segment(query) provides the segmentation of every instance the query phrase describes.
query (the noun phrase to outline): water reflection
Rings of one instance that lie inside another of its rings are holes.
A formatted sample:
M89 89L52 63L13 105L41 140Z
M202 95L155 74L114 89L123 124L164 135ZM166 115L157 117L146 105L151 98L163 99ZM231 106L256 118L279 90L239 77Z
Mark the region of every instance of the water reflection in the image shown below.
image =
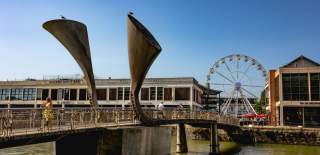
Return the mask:
M240 151L239 149L238 152L234 152L231 154L240 155L320 155L320 147L318 146L314 146L294 145L272 144L258 144L254 146L242 146ZM171 151L173 155L208 155L209 151L209 141L204 141L188 139L188 146L189 152L184 154L175 153L176 145L176 137L173 137L172 140ZM225 150L229 148L233 147L238 144L227 142L220 142L220 146L221 150Z
M54 155L54 149L55 151L54 144L55 143L50 142L48 143L42 143L38 144L28 145L17 147L8 148L4 149L0 149L0 155Z
M316 155L320 154L320 146L311 146L293 145L271 144L259 144L254 146L242 146L240 152L233 154L240 155L258 155L256 154L263 155ZM34 154L41 155L54 155L54 149L55 151L54 143L40 143L42 144L27 145L25 146L9 148L0 150L0 155L36 155ZM188 139L188 144L189 152L185 154L181 154L175 153L176 145L176 137L172 137L171 146L171 151L173 155L207 155L209 152L209 141L205 141ZM232 147L237 144L226 142L221 142L220 144L222 150Z
M241 152L238 153L238 155L257 155L255 154L264 155L319 155L320 153L320 147L318 146L311 146L295 145L291 145L273 144L259 144L255 146L246 146L242 147Z

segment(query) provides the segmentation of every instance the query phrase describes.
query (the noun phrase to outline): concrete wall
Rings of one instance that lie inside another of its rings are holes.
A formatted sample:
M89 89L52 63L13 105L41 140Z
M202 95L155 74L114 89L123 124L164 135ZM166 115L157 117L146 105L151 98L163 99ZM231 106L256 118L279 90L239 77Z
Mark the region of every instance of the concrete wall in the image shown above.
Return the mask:
M122 141L122 155L130 155L134 154L145 155L163 155L170 154L171 138L171 129L167 127L142 127L140 128L130 128L123 130Z
M243 127L241 132L235 132L230 134L223 130L219 130L219 139L222 141L234 141L238 142L242 144L267 143L272 144L285 144L308 145L315 145L320 146L320 129L314 128L304 128L282 127L269 127L249 128ZM209 140L209 129L204 129L198 128L193 131L194 139Z
M140 155L163 155L170 154L171 148L171 128L167 127L129 127L127 128L121 128L107 129L103 128L99 130L95 131L78 133L70 134L63 136L59 137L56 141L56 155L72 154L105 155L116 155L114 154L131 155L135 154Z

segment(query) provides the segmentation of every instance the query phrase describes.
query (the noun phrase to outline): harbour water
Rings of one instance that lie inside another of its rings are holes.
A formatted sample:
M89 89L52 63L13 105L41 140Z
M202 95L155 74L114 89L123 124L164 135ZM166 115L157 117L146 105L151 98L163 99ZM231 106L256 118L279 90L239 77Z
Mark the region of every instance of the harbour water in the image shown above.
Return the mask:
M299 155L316 155L320 154L320 146L313 146L293 145L271 144L258 144L254 146L241 146L241 148L238 152L234 152L231 154L242 155ZM42 144L37 144L25 146L10 148L0 150L0 155L54 155L54 147L53 143L40 143ZM189 153L181 154L175 153L175 136L172 139L172 144L171 151L173 155L207 155L209 148L209 141L205 141L188 139ZM236 143L224 142L220 143L222 149L233 147Z
M239 150L235 149L232 153L229 154L242 155L320 155L320 147L318 146L293 145L275 144L257 144L253 146L239 146ZM188 153L178 154L180 153L175 153L175 145L176 145L175 141L175 137L173 137L171 150L172 154L179 155L208 155L209 151L209 141L188 139L188 147L189 151ZM221 150L225 150L234 147L239 144L236 144L232 142L220 142L220 148Z

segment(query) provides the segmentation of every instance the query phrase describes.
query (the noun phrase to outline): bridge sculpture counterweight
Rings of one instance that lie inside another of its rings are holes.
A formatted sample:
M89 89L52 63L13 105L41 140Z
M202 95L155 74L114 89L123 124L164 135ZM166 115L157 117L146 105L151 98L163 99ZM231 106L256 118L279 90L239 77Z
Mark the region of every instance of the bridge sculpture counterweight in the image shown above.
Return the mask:
M92 65L91 55L90 50L87 30L86 25L77 21L70 20L64 19L59 19L48 21L43 24L43 28L50 32L54 37L60 41L73 57L76 61L80 67L83 72L85 81L88 86L88 95L92 106L97 107L97 101L96 88Z
M157 41L149 31L136 19L132 15L132 13L128 13L128 51L129 61L131 80L131 102L133 106L135 113L139 115L140 121L145 125L149 126L165 124L170 124L174 121L156 118L152 118L145 114L140 105L139 96L140 90L146 75L153 62L161 51L161 47ZM180 153L188 152L186 136L184 123L188 122L184 120L175 121L177 125L177 146L176 151ZM212 154L219 153L219 148L217 136L217 121L210 122L211 126L211 143L210 148ZM189 112L189 116L191 116L193 112Z
M131 101L134 109L137 115L139 115L140 121L146 125L153 125L157 124L157 120L147 117L149 116L145 115L141 107L139 99L139 95L142 84L149 69L153 62L159 54L161 50L161 48L159 44L150 32L136 19L132 15L132 13L128 13L128 49L129 63L131 78Z

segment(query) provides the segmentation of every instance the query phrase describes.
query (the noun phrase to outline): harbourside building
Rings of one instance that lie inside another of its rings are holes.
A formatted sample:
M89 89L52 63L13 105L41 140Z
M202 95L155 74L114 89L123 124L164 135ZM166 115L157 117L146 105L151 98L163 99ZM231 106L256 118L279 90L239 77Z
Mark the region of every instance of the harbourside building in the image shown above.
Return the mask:
M310 59L303 56L301 56L276 70L270 70L269 73L269 109L271 113L271 125L290 126L318 127L320 127L320 64Z
M46 98L50 96L53 101L54 107L79 107L90 106L90 105L87 95L87 87L84 80L80 78L61 77L57 77L51 78L45 78L42 80L29 79L20 81L0 81L0 107L5 108L9 107L13 108L18 107L39 107ZM147 78L144 82L139 96L143 107L156 107L159 103L163 103L167 107L177 107L178 105L182 105L186 108L193 109L198 109L203 107L204 101L203 96L207 90L205 87L198 83L198 81L191 77L179 77L177 78ZM129 107L130 105L129 95L130 91L130 79L113 79L109 78L107 79L96 79L97 93L98 105L104 107Z

